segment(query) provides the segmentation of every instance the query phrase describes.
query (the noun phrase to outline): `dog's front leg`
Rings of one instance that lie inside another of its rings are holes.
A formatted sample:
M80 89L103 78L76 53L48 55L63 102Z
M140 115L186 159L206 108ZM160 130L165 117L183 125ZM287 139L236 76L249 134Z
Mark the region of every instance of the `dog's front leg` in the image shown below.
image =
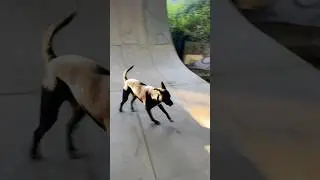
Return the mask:
M151 112L151 108L146 107L146 110L150 118L156 125L160 125L160 122L154 119Z
M167 117L170 122L174 122L169 115L165 109L162 105L163 104L158 104L158 106L161 110Z
M156 125L160 125L160 122L154 119L151 112L151 109L157 105L151 98L151 97L147 95L146 98L145 104L145 108L150 118Z

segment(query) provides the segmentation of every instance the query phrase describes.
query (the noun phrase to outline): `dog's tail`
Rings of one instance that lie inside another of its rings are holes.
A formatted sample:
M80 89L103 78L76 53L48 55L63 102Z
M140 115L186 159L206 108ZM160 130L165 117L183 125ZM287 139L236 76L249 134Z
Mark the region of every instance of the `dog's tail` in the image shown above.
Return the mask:
M123 74L123 79L125 82L128 78L127 79L127 74L134 66L133 64L132 66L125 70Z
M77 14L75 11L73 12L65 18L61 20L56 23L51 24L47 30L45 32L43 36L43 41L42 45L43 57L46 63L53 59L57 57L52 47L52 42L54 37L56 33L71 22L76 15Z

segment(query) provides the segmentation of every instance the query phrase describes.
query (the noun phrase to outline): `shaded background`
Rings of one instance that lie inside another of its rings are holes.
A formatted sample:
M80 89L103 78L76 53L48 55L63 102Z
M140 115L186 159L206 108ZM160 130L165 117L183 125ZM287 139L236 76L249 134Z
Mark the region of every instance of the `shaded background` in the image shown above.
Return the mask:
M239 8L249 10L255 9L255 17L251 17L258 21L286 22L295 24L313 26L320 26L320 0L233 0L233 2L237 4Z
M248 20L265 33L270 36L300 57L310 63L319 70L320 66L320 0L233 0L236 6Z

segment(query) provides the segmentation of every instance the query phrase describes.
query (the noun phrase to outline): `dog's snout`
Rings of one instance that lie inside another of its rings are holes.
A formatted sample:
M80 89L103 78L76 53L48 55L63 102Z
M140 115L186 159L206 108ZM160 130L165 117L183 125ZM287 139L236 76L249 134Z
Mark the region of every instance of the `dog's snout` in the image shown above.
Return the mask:
M165 103L169 106L172 106L173 104L173 102L171 101L167 102L169 103Z

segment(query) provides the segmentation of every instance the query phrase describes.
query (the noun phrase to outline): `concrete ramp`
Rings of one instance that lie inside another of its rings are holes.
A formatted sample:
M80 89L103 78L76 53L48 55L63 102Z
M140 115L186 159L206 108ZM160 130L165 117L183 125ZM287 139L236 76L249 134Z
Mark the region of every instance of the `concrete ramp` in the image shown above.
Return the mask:
M187 69L179 59L172 45L167 23L166 6L166 1L140 0L110 0L110 21L111 55L110 59L111 75L111 151L110 155L111 161L111 179L181 180L210 180L210 160L209 151L210 137L209 133L210 127L210 85ZM161 122L161 126L154 127L151 122L142 104L138 101L134 104L138 112L130 112L130 97L124 108L124 112L119 114L118 109L121 99L123 82L122 77L123 71L132 65L136 66L129 72L128 77L136 78L150 85L157 86L163 81L172 94L175 105L171 107L165 107L175 122L171 124L157 107L153 109L154 117Z
M214 7L212 17L213 27L212 32L213 38L212 71L214 80L213 91L211 95L214 100L211 108L214 110L213 119L214 124L211 130L214 135L212 140L212 149L215 153L215 160L211 163L213 171L211 177L221 177L220 179L261 179L273 180L294 179L315 180L319 179L319 174L320 148L319 139L320 117L319 113L320 103L320 72L254 27L227 1L212 1Z

